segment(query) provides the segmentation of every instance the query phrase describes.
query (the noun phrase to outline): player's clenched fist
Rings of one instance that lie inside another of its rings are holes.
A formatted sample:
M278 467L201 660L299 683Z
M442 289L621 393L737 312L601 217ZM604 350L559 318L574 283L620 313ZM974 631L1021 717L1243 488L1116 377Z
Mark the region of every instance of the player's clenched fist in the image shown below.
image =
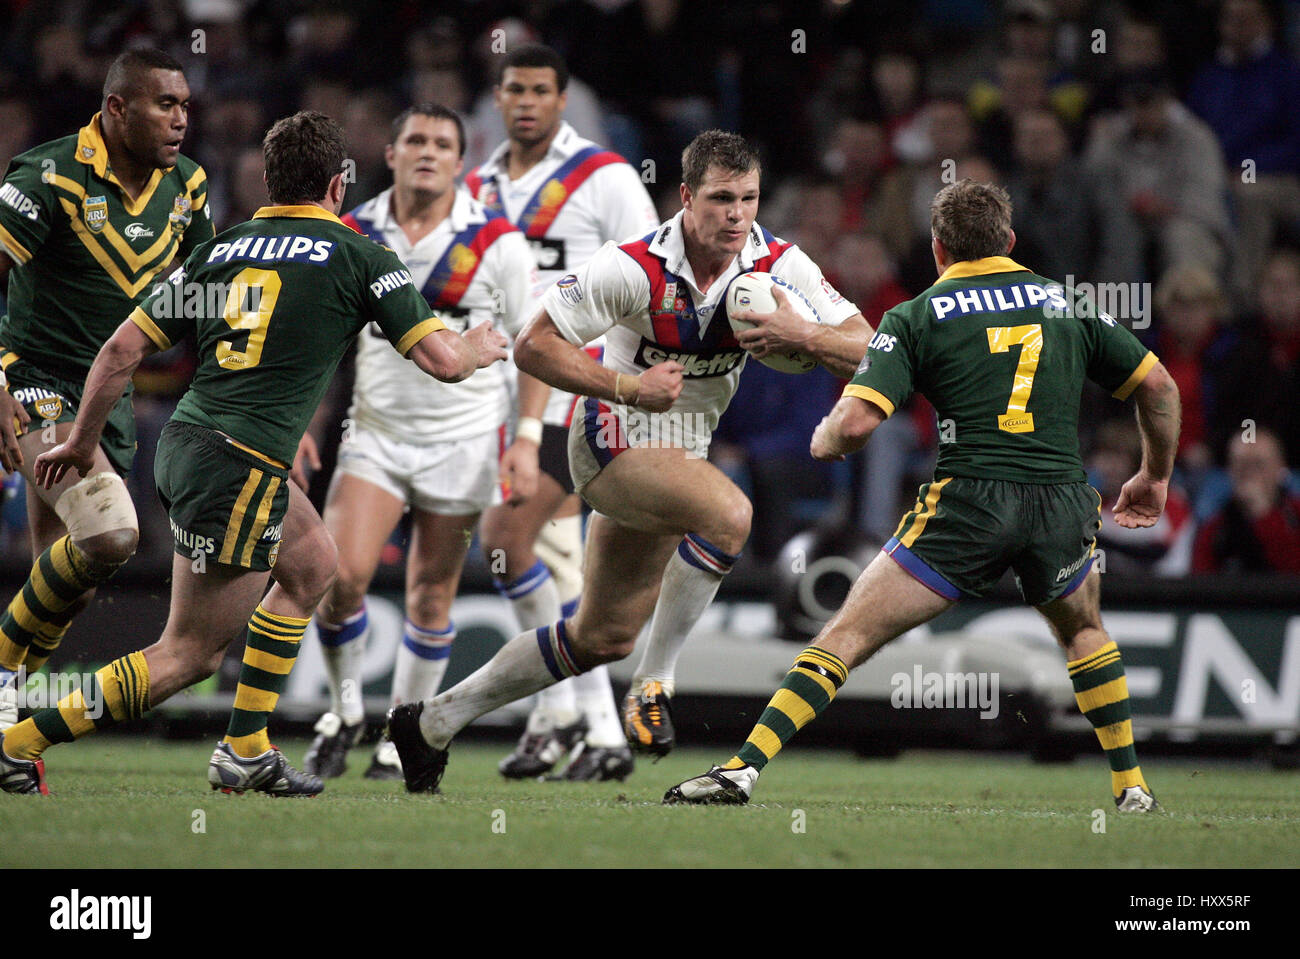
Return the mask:
M683 385L683 366L675 361L666 361L652 367L638 377L638 387L632 405L650 412L664 412L670 409L681 393Z
M499 360L504 360L507 356L506 348L508 341L504 334L494 328L490 322L485 322L467 331L462 337L478 354L478 368L484 368Z

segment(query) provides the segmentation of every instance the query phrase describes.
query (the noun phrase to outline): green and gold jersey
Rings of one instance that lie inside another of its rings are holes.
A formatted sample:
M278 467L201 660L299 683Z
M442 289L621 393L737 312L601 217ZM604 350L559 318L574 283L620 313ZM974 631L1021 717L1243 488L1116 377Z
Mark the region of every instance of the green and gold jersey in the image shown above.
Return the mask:
M889 416L915 391L924 394L938 412L940 439L936 476L957 476L1039 484L1079 482L1085 478L1078 447L1078 411L1084 379L1091 379L1121 399L1126 399L1158 361L1128 330L1057 283L1032 273L1004 256L953 264L924 294L887 311L846 394L873 402Z
M200 246L168 281L160 284L130 317L161 350L194 332L200 362L189 390L180 401L173 419L215 429L262 456L288 464L337 366L353 337L372 320L403 356L425 335L446 327L433 313L395 253L355 232L319 206L265 206L250 219Z
M80 382L103 344L149 290L156 275L177 257L183 258L215 233L208 213L206 175L200 166L182 155L175 167L157 170L138 198L130 200L111 169L98 114L79 133L37 147L12 160L0 190L0 242L16 264L9 274L8 315L0 326L0 341L10 358L16 356L48 371Z

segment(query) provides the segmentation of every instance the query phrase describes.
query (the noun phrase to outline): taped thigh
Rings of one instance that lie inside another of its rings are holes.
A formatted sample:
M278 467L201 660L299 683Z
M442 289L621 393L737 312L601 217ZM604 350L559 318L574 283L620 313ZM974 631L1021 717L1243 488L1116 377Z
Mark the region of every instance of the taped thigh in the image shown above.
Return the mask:
M54 505L54 509L75 543L106 532L127 529L138 532L137 516L123 479L114 472L106 471L91 475L64 491Z

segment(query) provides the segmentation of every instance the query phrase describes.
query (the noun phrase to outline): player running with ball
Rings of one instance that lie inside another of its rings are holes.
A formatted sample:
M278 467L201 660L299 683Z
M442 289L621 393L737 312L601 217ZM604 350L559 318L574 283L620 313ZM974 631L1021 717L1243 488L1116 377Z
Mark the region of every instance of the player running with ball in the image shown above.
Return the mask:
M667 680L689 631L709 604L748 536L752 508L742 492L705 459L712 430L734 392L748 348L757 355L799 348L842 376L849 376L865 351L871 329L854 306L834 292L809 257L755 224L761 173L756 152L739 136L712 130L696 137L683 153L682 212L640 240L604 246L591 261L544 293L541 313L526 327L516 346L516 363L542 381L585 397L570 429L569 452L574 484L594 511L588 530L584 593L574 616L516 636L488 663L452 689L426 702L400 705L390 713L389 734L401 755L408 791L433 791L443 774L450 740L465 724L499 706L630 653L642 627L653 613L649 652ZM800 318L782 295L779 309L736 337L723 307L728 282L749 270L775 273L809 296L824 322L820 325ZM604 333L608 341L603 366L592 359L581 346ZM653 724L655 705L647 705L645 720Z
M762 770L797 731L826 709L850 671L898 636L938 615L964 596L981 597L1011 567L1023 595L1050 623L1065 653L1079 708L1093 725L1111 768L1111 793L1120 811L1148 811L1156 806L1136 760L1125 674L1119 651L1101 626L1098 576L1091 567L1102 499L1087 483L1078 450L1078 407L1085 377L1124 399L1135 397L1143 450L1141 470L1124 485L1113 512L1120 526L1152 527L1163 510L1177 446L1180 417L1178 389L1162 364L1114 319L1008 258L1015 242L1009 196L1000 188L964 180L939 191L931 206L932 250L939 279L927 292L887 312L860 367L835 408L814 432L810 450L817 460L836 460L863 447L873 431L915 391L924 392L941 417L955 422L955 441L941 445L935 474L882 552L859 577L842 607L796 661L740 751L727 762L668 790L664 803L746 803Z

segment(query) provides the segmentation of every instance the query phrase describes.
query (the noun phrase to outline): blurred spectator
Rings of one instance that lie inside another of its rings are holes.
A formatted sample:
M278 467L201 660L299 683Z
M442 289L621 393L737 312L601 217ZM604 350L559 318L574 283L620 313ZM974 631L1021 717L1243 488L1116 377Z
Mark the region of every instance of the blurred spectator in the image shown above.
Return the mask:
M1123 113L1094 128L1085 159L1092 185L1092 201L1099 226L1100 246L1096 270L1101 281L1130 282L1150 277L1180 262L1194 262L1221 273L1230 234L1226 179L1221 152L1212 131L1172 97L1167 81L1157 75L1144 74L1128 78L1122 87Z
M1277 436L1267 429L1259 429L1252 441L1239 437L1230 442L1227 457L1232 489L1231 500L1202 524L1195 539L1193 572L1273 572L1300 573L1300 496L1287 489L1288 472L1283 448Z
M108 66L85 48L80 34L70 25L55 23L44 28L37 34L34 48L35 60L34 75L24 78L24 90L40 108L37 117L37 143L74 133L101 107L102 83Z
M1113 46L1108 48L1110 55L1092 57L1101 75L1094 81L1093 109L1107 113L1123 110L1120 88L1127 78L1135 75L1164 73L1167 69L1167 45L1161 23L1152 12L1129 5L1125 7L1113 31Z
M210 183L209 196L215 225L233 225L227 211L232 203L238 158L250 147L257 147L259 154L261 141L270 123L258 99L252 96L234 96L217 98L198 112L198 122L191 141L187 141L185 149L205 167Z
M924 99L924 79L920 62L910 52L885 50L876 58L871 71L871 81L889 151L890 165L899 157L899 140L903 142L904 154L916 136Z
M474 102L466 119L468 125L464 169L469 171L482 164L496 147L507 138L503 119L495 105L494 90L499 80L501 51L514 49L525 44L541 42L539 34L525 23L515 18L507 18L490 25L473 45L474 54L487 80L487 86ZM571 72L565 92L564 118L580 136L604 146L612 146L636 166L638 162L639 146L634 142L630 151L628 142L612 144L606 130L600 101L592 88ZM436 99L430 101L416 99L412 102L446 102ZM676 175L675 171L667 176L671 181Z
M1234 248L1232 280L1235 295L1241 303L1249 300L1250 285L1273 242L1279 225L1292 226L1300 222L1300 83L1300 67L1273 42L1277 26L1264 0L1225 0L1219 19L1220 46L1216 58L1195 77L1187 96L1188 105L1214 130L1224 151L1234 200L1238 234Z
M920 238L928 245L930 230L930 204L935 194L943 185L945 172L951 174L955 164L969 156L974 149L975 132L964 102L958 98L940 97L934 99L923 108L918 125L923 137L908 149L909 161L890 172L881 184L879 201L874 208L871 226L883 237L892 255L901 258L908 256Z
M1098 429L1087 465L1088 479L1101 497L1101 527L1097 535L1097 547L1105 553L1104 572L1125 574L1137 572L1168 576L1183 576L1189 571L1194 527L1190 502L1180 489L1171 484L1164 512L1155 527L1133 529L1122 527L1115 522L1112 511L1124 483L1138 472L1141 464L1141 441L1134 422L1128 418L1107 421Z
M1050 84L1052 65L1046 58L1019 55L1002 57L997 63L997 84L982 81L974 85L969 94L970 112L976 123L980 150L990 157L1005 157L1011 154L1015 123L1019 116L1029 110L1050 110L1071 126L1081 121L1088 97L1079 84L1071 83L1054 87Z
M1196 476L1213 465L1211 425L1215 418L1215 405L1219 392L1217 378L1225 358L1237 342L1237 331L1221 326L1228 314L1226 298L1213 274L1199 266L1185 264L1167 269L1156 288L1155 307L1156 352L1179 388L1182 410L1182 421L1178 454L1179 466Z
M218 232L249 220L258 209L269 204L264 177L264 158L261 146L249 146L242 149L234 159L227 184L228 195L221 215L215 218ZM345 206L349 199L345 194Z
M863 225L867 205L874 200L889 159L887 142L881 124L863 119L845 118L837 125L828 149L822 158L823 169L833 178L838 195L841 218L836 226L836 232L855 230Z
M1300 466L1300 254L1293 250L1277 250L1267 259L1258 283L1258 313L1241 324L1239 341L1221 362L1213 437L1218 446L1252 424L1268 428L1279 435L1283 447L1290 452L1292 466Z
M387 166L385 150L391 139L392 120L400 111L389 96L382 90L372 88L351 96L341 120L347 140L349 158L355 162L355 179L348 183L347 189L355 201L379 194L391 184L391 174Z
M33 109L27 101L15 95L0 96L0 177L13 158L36 145L35 132L35 117Z
M1091 277L1093 252L1091 215L1086 196L1080 188L1081 166L1071 153L1068 135L1061 119L1050 110L1034 109L1021 113L1016 120L1014 130L1014 172L1008 179L1007 187L1013 202L1017 243L1015 253L1017 261L1041 275L1064 282L1069 275Z

